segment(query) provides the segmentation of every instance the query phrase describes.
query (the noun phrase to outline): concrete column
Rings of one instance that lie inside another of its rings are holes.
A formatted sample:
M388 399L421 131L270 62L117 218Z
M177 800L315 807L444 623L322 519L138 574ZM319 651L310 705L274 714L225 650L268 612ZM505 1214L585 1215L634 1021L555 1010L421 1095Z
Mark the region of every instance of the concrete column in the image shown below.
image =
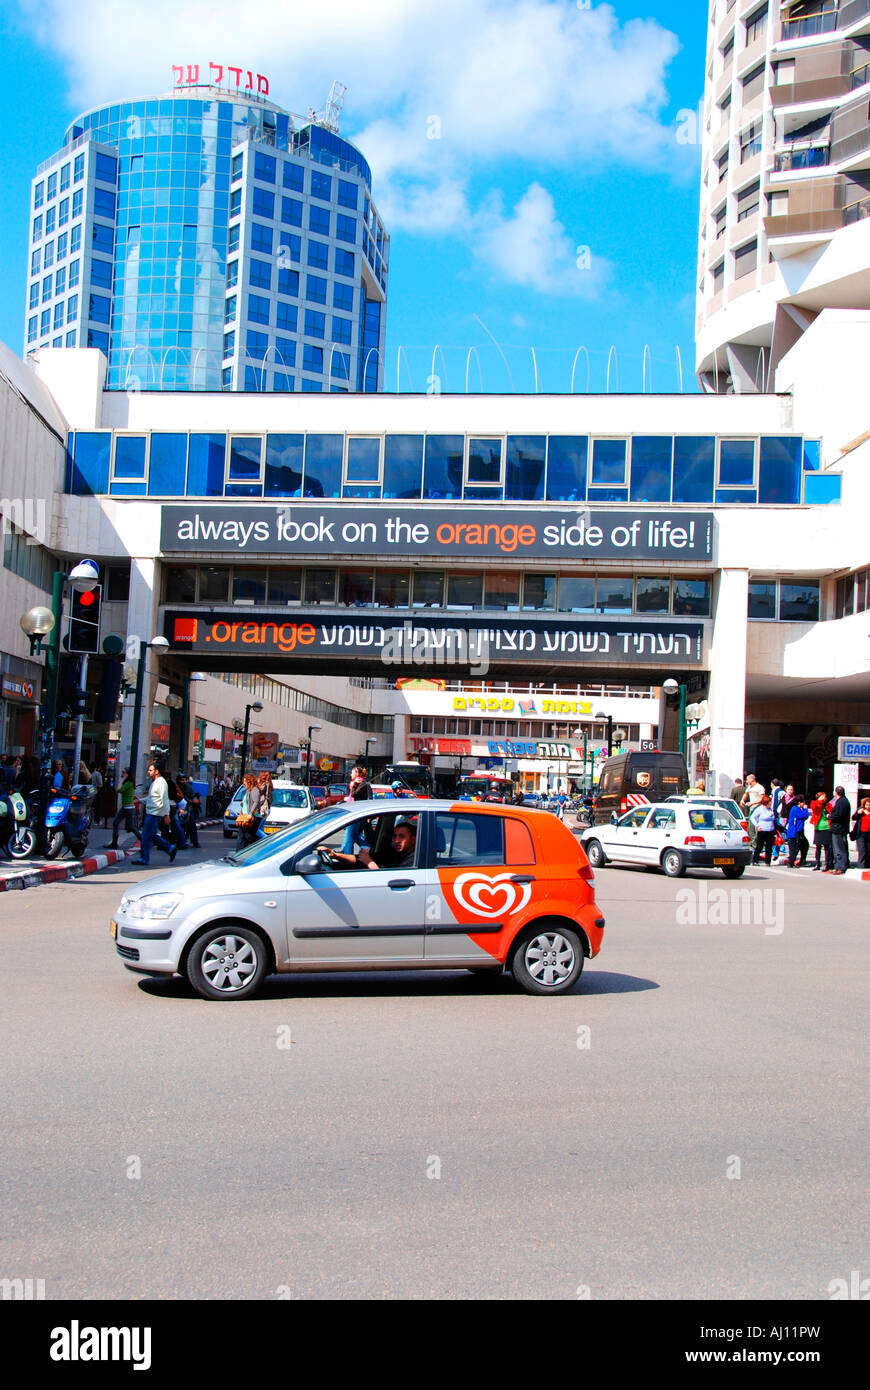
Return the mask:
M748 608L748 570L724 569L720 571L710 650L710 690L708 702L710 714L710 765L714 794L727 796L735 779L743 776Z
M391 758L392 762L404 761L408 760L407 744L409 715L397 714L393 720L393 744Z

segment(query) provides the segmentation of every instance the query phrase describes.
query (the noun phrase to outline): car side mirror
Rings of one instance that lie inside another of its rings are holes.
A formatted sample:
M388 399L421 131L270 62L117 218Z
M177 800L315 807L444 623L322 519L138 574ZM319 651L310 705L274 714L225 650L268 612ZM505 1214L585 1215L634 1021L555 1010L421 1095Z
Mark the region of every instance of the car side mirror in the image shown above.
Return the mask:
M304 856L296 863L295 872L303 876L307 876L318 873L323 872L323 865L318 853L311 853Z

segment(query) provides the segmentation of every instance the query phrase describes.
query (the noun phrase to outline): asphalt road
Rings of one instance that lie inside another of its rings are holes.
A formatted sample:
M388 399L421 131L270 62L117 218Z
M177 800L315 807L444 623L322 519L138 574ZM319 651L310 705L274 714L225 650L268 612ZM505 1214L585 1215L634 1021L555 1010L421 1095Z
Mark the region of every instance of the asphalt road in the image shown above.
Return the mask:
M73 882L0 897L5 988L0 1033L5 1061L0 1136L0 1277L43 1278L50 1298L573 1298L586 1287L593 1298L827 1298L830 1280L868 1273L866 1059L870 886L803 872L751 870L737 886L711 874L675 882L641 870L604 869L595 882L607 919L604 946L572 994L550 1000L524 996L508 977L493 982L463 973L286 977L269 981L261 998L238 1004L201 1002L180 980L152 982L125 972L115 954L107 923L124 889L146 871L125 866ZM708 890L739 887L782 891L767 901L767 922L691 923L706 881L706 918L722 913ZM224 853L219 831L204 831L209 853Z

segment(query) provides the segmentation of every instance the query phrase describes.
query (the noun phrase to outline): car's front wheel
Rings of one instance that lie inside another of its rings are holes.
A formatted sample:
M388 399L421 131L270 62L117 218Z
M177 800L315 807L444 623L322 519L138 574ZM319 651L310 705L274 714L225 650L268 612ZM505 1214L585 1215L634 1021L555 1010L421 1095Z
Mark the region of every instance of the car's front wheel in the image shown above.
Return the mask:
M524 991L533 994L557 994L566 992L575 984L583 970L584 956L581 940L574 931L561 925L549 927L542 924L526 933L514 949L511 965L514 978Z
M676 849L668 849L662 857L661 864L664 872L668 877L675 878L683 876L685 872L685 864L682 855Z
M257 990L267 971L268 958L265 944L255 931L239 926L219 926L203 932L194 943L187 960L187 976L193 988L204 998L210 1000L223 1000L248 998Z
M603 849L600 843L597 839L591 839L583 845L590 866L594 869L603 868L606 864L606 860Z

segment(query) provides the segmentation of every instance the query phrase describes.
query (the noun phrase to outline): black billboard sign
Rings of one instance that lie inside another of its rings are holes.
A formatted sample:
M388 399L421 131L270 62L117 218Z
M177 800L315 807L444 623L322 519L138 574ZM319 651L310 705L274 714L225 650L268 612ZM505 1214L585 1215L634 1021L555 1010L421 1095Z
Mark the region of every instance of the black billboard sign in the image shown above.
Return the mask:
M386 668L431 667L472 667L482 674L490 665L505 663L570 666L608 664L648 666L698 667L702 661L704 628L702 622L613 619L527 621L516 618L429 616L410 619L325 616L318 612L297 612L290 616L285 608L281 613L257 612L257 616L228 612L167 611L164 631L172 649L205 657L242 656L267 661L289 657L304 661L363 661L380 663Z
M164 555L184 554L289 556L316 559L364 556L389 560L399 556L425 556L429 558L505 558L681 560L711 562L713 553L713 513L658 510L607 511L577 507L526 508L454 506L350 506L346 504L264 503L254 506L191 504L162 506L161 550Z

